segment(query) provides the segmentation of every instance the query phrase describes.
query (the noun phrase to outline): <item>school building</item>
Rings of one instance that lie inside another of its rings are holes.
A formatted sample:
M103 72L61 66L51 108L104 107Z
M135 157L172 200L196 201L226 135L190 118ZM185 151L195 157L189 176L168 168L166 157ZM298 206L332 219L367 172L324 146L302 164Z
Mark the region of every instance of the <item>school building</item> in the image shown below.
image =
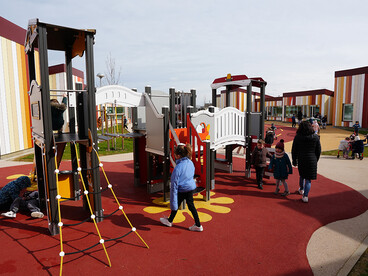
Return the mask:
M333 107L333 116L332 118L334 126L342 126L351 127L357 120L363 128L368 128L368 67L364 67L339 71L335 71L335 83Z
M30 106L28 92L30 88L29 84L28 65L28 58L25 52L24 45L26 34L26 30L20 27L0 16L0 122L0 158L2 156L33 147L31 132ZM66 80L65 65L61 64L49 68L50 80L50 89L66 89ZM73 78L74 86L84 86L84 75L82 71L73 68ZM40 85L39 57L36 49L35 53L36 75L37 81ZM54 92L54 96L61 93Z

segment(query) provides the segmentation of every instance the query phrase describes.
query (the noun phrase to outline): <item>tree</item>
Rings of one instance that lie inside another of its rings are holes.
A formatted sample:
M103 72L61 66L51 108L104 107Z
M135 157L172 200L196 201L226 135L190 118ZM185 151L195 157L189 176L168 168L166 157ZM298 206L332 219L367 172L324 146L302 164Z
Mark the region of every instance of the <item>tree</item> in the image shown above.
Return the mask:
M120 84L121 68L120 66L117 70L115 60L112 56L110 52L106 59L105 63L107 72L105 72L105 80L107 84L107 85L111 85Z

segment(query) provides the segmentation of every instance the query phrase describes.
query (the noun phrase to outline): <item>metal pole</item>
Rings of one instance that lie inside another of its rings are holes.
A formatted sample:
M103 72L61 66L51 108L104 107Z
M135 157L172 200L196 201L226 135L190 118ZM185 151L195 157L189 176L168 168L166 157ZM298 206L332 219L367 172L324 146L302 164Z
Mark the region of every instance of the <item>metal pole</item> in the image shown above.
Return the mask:
M212 106L216 107L217 106L216 101L217 103L217 95L216 95L217 93L217 89L212 89Z
M164 202L168 201L170 197L170 184L169 179L170 161L170 157L169 132L169 108L167 107L162 107L162 113L164 116L163 120L163 124L164 134L163 132L164 138L164 150L163 171L163 184Z
M96 90L95 86L94 61L93 49L94 39L94 34L86 31L86 75L87 79L88 101L88 107L89 127L92 136L92 140L95 144L97 141L97 133L96 110L96 101L95 96ZM98 159L96 153L92 151L90 155L91 157L92 179L93 191L96 192L100 191L100 181L99 164ZM93 195L93 200L94 210L96 217L96 222L102 221L103 211L101 201L101 193L97 193Z
M170 119L171 124L175 130L176 127L177 129L176 106L176 97L175 88L171 88L169 89L170 101L169 113Z
M251 81L247 87L247 91L246 120L246 128L245 126L246 131L245 136L246 134L246 170L245 168L246 177L250 178L250 168L251 162L250 164L251 152L251 139L250 135L251 119L250 115L252 106L251 102L252 96L252 84Z
M260 93L260 111L261 115L260 126L260 131L259 138L262 138L263 140L264 134L264 129L265 111L265 83L263 83L261 84Z

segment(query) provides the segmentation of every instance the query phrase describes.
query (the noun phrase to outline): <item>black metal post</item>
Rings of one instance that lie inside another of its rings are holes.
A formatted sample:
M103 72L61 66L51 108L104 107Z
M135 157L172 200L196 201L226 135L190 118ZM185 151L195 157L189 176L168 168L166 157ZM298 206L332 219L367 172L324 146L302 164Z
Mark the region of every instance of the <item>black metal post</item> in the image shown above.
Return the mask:
M41 90L43 120L45 157L43 158L46 169L45 181L48 188L44 193L48 194L49 206L48 219L50 235L55 235L59 233L58 222L59 222L58 218L57 193L55 169L55 157L53 137L50 100L49 75L47 45L47 27L43 24L38 25L39 44L38 42L39 52L40 68Z
M175 88L171 88L169 89L170 103L169 111L170 113L170 121L174 129L177 128L176 104L176 97Z
M169 178L170 178L169 174L170 170L170 155L169 134L169 111L168 107L162 107L162 113L164 116L163 120L164 140L164 150L163 171L163 186L164 200L165 202L169 200L170 196L170 182Z
M87 84L88 100L88 106L89 128L90 129L93 143L97 143L97 132L96 111L96 107L95 92L96 92L94 75L94 56L93 52L94 34L87 32L86 35L86 75ZM91 172L92 179L93 191L95 192L100 191L100 181L99 164L98 159L96 154L93 150L90 155L91 157L91 162L92 174ZM96 192L93 196L93 207L96 217L96 222L102 221L103 211L101 201L101 194ZM97 145L96 148L97 151Z
M260 111L261 115L260 124L260 131L259 138L264 138L264 129L265 111L265 88L266 84L264 83L261 84L260 93Z
M210 186L211 184L211 189L214 189L215 187L215 167L216 151L211 149L210 150L210 161L209 159L210 165L210 182L211 180ZM214 113L215 111L215 110L214 106L210 106L208 110L210 111L208 112Z
M67 89L69 90L73 90L73 83L72 64L72 57L71 48L67 48L69 49L65 52L66 66L66 79ZM71 96L68 92L68 104L69 124L69 132L71 133L75 133L75 108L70 105L70 99L72 96L75 100L76 96L74 92Z
M190 90L191 94L191 100L190 105L194 107L194 112L197 110L196 105L196 96L197 98L196 94L196 90L194 89L192 89Z
M216 107L217 105L217 89L212 89L212 106Z
M251 152L251 138L250 134L251 124L251 119L250 114L252 110L252 101L251 103L252 95L252 84L251 81L247 87L247 96L246 115L246 125L245 127L246 131L245 136L246 134L246 167L245 169L246 177L250 178L250 170L251 162L250 164Z

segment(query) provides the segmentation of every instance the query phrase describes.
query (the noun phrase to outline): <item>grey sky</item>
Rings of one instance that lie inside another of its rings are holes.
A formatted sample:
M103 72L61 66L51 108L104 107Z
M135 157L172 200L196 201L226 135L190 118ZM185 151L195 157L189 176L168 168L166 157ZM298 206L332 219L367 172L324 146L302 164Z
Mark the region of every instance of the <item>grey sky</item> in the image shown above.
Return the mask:
M366 35L368 23L368 0L333 1L296 0L276 1L269 0L247 1L188 0L126 1L75 1L17 0L9 1L1 0L1 16L26 29L29 18L38 18L43 22L76 28L97 29L95 44L95 73L104 72L106 68L105 62L109 52L115 60L116 64L122 68L121 85L144 91L144 85L151 85L152 89L166 91L171 87L181 90L198 89L198 104L211 99L210 85L215 78L222 77L229 73L234 74L244 74L250 77L261 77L268 82L265 93L276 96L286 92L325 88L334 90L334 72L338 70L349 69L368 65L368 36ZM63 56L56 54L50 60L56 64L64 62ZM76 61L73 65L81 70L80 61Z

